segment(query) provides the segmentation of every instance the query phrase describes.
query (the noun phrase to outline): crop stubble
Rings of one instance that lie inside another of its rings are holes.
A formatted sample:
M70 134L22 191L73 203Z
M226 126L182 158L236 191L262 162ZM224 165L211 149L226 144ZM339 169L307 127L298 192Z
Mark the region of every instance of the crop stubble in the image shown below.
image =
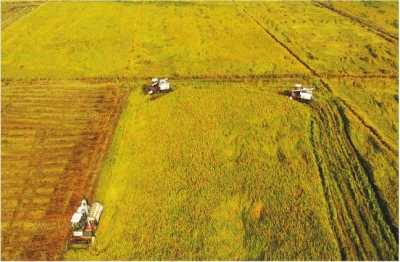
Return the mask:
M32 81L24 82L17 81L7 84L3 82L2 91L2 260L24 259L35 260L60 259L60 249L64 248L69 226L68 219L72 210L76 208L82 196L93 197L99 171L117 120L127 94L125 90L112 83L106 84L91 84L75 81L66 81L56 84L49 84L44 81Z
M28 2L6 2L2 1L1 4L2 11L1 12L1 29L3 30L10 26L12 24L23 16L27 14L37 8L41 3L39 2L32 2L34 1Z

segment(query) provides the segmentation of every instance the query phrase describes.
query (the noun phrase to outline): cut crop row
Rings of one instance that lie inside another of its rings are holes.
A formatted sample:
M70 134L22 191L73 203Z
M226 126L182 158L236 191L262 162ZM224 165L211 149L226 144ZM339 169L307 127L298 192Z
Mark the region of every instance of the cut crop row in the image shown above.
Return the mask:
M2 1L1 3L2 7L1 16L1 29L4 30L15 22L23 16L27 14L37 8L40 4L41 3L36 2L16 3L9 3Z
M2 259L61 259L59 251L65 244L69 226L67 217L74 211L82 196L92 197L98 174L101 167L117 120L129 92L115 84L91 85L70 81L65 84L49 84L39 82L34 85L13 82L12 84L2 87L2 106L9 102L9 108L3 108L2 120L2 203L7 211L2 217L2 237L7 238L2 244ZM62 229L39 224L33 227L29 221L38 221L58 223L62 224ZM24 238L15 238L13 234L23 235L26 225L32 232ZM60 93L76 99L75 104L72 100L66 100ZM43 253L43 245L50 247ZM16 179L22 183L10 182ZM26 93L20 92L27 89Z

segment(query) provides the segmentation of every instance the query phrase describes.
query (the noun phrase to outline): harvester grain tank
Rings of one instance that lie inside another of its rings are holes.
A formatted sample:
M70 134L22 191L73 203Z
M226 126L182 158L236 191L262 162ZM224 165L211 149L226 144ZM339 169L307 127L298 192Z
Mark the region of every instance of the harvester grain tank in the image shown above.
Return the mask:
M72 235L68 241L67 246L68 249L73 248L88 248L90 244L94 242L95 238L94 234L97 229L99 222L103 209L103 205L98 202L94 202L90 208L88 201L85 199L83 199L80 206L77 211L73 215L71 219L72 227L71 225Z

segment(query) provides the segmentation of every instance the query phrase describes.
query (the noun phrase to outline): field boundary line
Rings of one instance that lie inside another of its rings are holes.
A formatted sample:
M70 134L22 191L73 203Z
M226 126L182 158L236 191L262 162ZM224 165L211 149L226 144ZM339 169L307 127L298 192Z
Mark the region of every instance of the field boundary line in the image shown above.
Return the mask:
M304 66L315 76L320 77L314 69L313 69L296 54L280 41L278 40L274 34L273 34L266 28L257 20L244 9L242 8L241 10L252 20L261 28L272 38L281 46L286 50L300 63Z
M321 1L312 0L312 1L315 5L323 7L332 11L344 17L348 18L352 21L359 23L359 24L368 28L372 31L377 35L381 37L390 42L393 42L393 40L398 43L398 36L397 36L382 29L378 27L365 22L358 18L351 15L328 4L324 3Z
M311 77L326 78L326 79L339 78L378 79L399 79L399 74L387 74L376 73L356 74L334 73L327 73L323 72L317 73L312 69L310 69L311 73L267 73L263 74L231 75L210 76L204 75L183 76L173 75L169 77L175 81L191 81L198 80L208 82L243 82L244 80L273 79L307 79ZM92 84L113 83L127 81L147 81L153 76L111 76L107 77L85 77L66 79L36 78L29 79L13 78L1 78L2 86L4 87L12 85L16 83L20 84L22 83L28 85L38 85L61 84L67 82L79 82L87 84ZM299 62L303 63L301 60Z

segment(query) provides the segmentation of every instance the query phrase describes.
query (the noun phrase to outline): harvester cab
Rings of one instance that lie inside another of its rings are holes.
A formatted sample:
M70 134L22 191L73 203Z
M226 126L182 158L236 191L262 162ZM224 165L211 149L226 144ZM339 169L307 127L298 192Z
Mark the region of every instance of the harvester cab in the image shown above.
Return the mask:
M83 213L78 212L74 213L71 219L71 223L72 223L71 229L73 233L73 236L82 236L86 223L86 214L84 213Z
M301 84L295 84L295 88L297 89L291 91L290 98L292 100L297 100L303 102L311 102L313 99L314 101L313 95L312 93L314 88L303 88Z
M72 235L67 244L67 249L76 248L84 248L88 249L89 245L93 243L95 239L94 234L97 228L103 209L103 205L98 202L94 202L92 206L90 207L86 199L82 199L81 205L78 209L78 211L74 213L71 219L72 226L71 227Z

